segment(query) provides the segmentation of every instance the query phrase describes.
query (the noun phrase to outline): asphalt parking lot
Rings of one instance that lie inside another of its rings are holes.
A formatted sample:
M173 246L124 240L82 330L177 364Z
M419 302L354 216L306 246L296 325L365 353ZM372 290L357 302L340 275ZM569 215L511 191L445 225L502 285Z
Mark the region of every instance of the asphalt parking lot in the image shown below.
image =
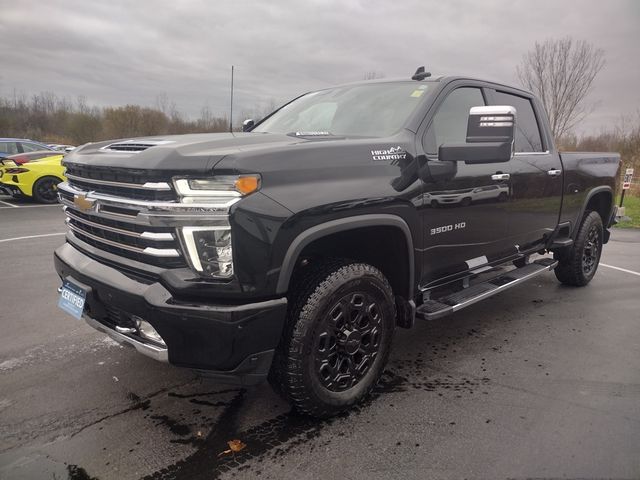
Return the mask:
M615 230L595 279L584 289L562 287L551 273L434 323L420 322L414 330L397 330L391 361L380 385L367 403L342 417L323 422L294 415L267 385L247 390L212 383L184 370L158 363L123 347L56 308L58 280L52 265L52 251L64 241L63 214L59 206L41 206L0 196L1 334L0 339L0 479L259 478L263 479L516 478L640 478L640 231ZM242 451L227 453L227 442L238 438L247 446Z

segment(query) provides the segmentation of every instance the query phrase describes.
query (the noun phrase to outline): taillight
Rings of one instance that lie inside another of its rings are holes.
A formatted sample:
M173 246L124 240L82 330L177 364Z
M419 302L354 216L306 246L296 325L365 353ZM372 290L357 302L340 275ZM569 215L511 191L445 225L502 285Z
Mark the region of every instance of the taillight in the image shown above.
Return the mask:
M17 174L22 173L29 172L29 170L25 168L7 168L5 171L6 173L11 174Z
M20 157L16 157L12 158L13 162L17 165L21 165L28 162L29 160L29 158L25 156L18 156Z

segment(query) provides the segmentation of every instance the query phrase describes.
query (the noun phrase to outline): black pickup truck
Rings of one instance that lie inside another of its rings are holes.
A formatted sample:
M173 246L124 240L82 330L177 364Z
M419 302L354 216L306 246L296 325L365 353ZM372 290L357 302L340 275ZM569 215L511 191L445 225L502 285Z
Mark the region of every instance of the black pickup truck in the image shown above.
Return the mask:
M620 165L618 154L557 152L542 105L531 93L504 85L468 78L450 77L432 78L420 69L411 80L361 82L303 94L243 132L127 139L83 145L65 157L67 182L59 185L59 197L67 216L67 242L55 251L55 267L62 281L59 306L95 328L153 358L199 371L218 380L252 384L266 379L301 412L321 417L335 414L358 402L372 389L386 365L395 327L412 328L416 319L433 321L552 269L563 284L585 286L593 277L615 216L614 196Z

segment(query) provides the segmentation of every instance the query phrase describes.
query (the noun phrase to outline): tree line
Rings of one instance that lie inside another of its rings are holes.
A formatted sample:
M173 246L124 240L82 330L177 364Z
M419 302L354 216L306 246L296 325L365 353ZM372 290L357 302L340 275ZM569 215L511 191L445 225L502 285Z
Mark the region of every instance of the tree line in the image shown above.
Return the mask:
M186 119L164 95L158 96L155 109L138 105L128 105L116 107L100 107L89 105L84 97L78 97L75 101L65 97L60 97L50 92L44 92L28 97L24 94L15 94L10 97L0 97L0 136L9 137L28 138L45 142L78 145L88 142L127 137L172 134L218 132L229 131L229 122L226 116L219 117L213 114L208 107L203 107L199 119Z
M640 183L637 179L640 172L640 110L635 117L623 117L614 125L600 133L580 136L573 134L568 134L558 139L558 148L565 151L581 151L614 152L620 153L622 160L622 175L626 168L634 168L635 172L632 187L632 193L640 196Z

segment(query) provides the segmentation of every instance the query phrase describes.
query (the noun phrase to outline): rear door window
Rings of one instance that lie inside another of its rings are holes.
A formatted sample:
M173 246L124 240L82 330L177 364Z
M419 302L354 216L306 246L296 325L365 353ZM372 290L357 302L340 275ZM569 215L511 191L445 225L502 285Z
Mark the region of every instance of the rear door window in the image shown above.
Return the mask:
M17 147L17 143L15 142L0 142L0 153L4 154L6 156L15 154L19 153Z
M22 147L24 152L30 152L37 151L46 150L47 148L41 145L32 143L21 142Z
M508 105L516 108L516 119L515 152L542 152L543 148L540 131L535 113L530 99L523 97L498 91L494 93L496 105Z

